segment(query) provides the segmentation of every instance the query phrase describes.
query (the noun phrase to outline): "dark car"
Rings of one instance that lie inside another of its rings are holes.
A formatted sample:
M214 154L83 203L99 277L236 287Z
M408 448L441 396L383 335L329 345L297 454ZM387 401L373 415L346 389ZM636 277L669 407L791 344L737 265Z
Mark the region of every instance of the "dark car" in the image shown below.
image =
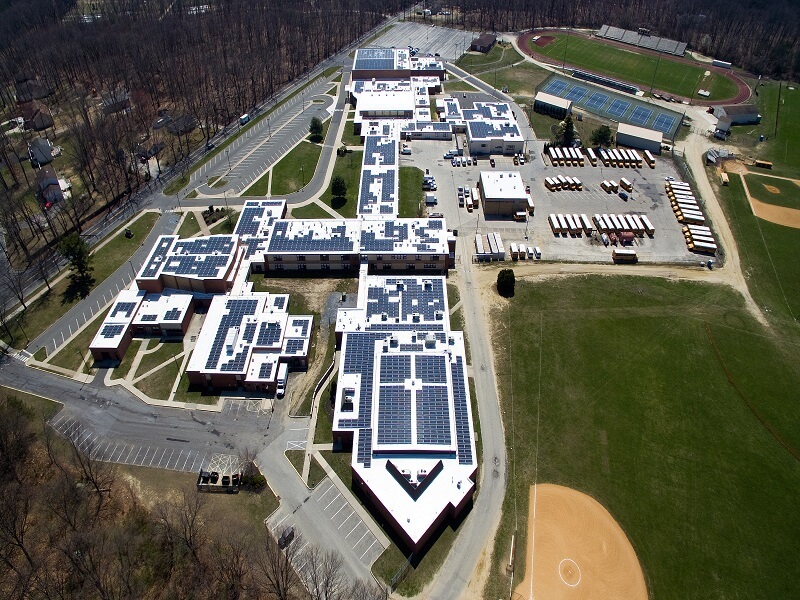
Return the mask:
M278 545L281 550L285 549L291 542L294 538L294 531L293 527L287 527L281 535L278 540Z
M490 158L490 165L493 169L495 166L495 162L494 158Z

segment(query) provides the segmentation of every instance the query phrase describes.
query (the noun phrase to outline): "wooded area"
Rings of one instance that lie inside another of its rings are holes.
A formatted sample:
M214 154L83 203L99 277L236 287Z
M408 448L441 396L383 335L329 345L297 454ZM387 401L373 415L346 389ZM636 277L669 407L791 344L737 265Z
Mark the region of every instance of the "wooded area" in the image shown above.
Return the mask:
M164 495L146 507L114 465L91 459L92 445L81 449L59 437L24 402L0 392L0 597L7 599L102 599L106 600L175 599L251 599L380 600L385 594L373 583L351 582L344 572L340 555L306 544L299 535L282 551L261 523L256 527L243 515L240 520L222 519L209 507L209 496L190 487L181 493Z

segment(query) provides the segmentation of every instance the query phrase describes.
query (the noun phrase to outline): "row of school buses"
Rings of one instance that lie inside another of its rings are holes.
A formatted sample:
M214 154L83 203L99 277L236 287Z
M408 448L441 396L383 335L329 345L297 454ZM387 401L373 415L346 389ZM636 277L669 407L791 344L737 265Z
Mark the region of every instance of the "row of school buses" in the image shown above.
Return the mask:
M597 166L599 160L606 167L616 167L641 168L645 162L651 169L655 169L655 157L646 149L643 157L638 151L624 148L608 149L601 148L596 152L591 148L556 147L552 146L547 149L551 163L555 166L584 166L587 160L593 166Z
M707 254L716 254L718 247L710 229L706 224L706 219L689 184L685 182L673 181L667 181L665 184L666 192L678 221L683 225L682 229L689 251Z
M591 220L584 214L549 214L548 221L554 234L558 235L570 233L574 235L582 233L591 235L595 228L602 233L615 233L620 234L627 232L641 236L646 234L652 237L656 230L646 215L628 214L594 214Z
M619 192L620 187L627 192L632 192L633 188L633 184L625 178L621 178L619 184L614 180L605 180L601 182L600 186L605 192L609 193L615 193Z
M545 186L550 191L581 190L583 189L583 183L577 178L563 175L559 175L556 177L545 177Z

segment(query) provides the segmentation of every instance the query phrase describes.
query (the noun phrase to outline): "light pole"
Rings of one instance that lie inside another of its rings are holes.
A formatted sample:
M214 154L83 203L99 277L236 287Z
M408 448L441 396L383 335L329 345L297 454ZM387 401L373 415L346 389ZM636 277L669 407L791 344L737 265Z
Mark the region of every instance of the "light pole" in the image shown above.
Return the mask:
M650 91L651 95L652 95L655 82L657 74L657 72L660 62L661 52L658 52L656 65L654 69L654 73L652 83L651 81Z
M180 211L182 212L182 208L180 202L179 196L179 192L176 192L176 199L178 204L179 210Z
M304 163L301 162L301 172L302 186L300 187L304 187L305 186L304 169Z
M268 136L270 140L271 138L271 129L270 118L268 115L267 119L268 127Z
M230 173L231 169L231 168L229 156L229 149L226 148L225 152L226 154L227 162L229 170Z

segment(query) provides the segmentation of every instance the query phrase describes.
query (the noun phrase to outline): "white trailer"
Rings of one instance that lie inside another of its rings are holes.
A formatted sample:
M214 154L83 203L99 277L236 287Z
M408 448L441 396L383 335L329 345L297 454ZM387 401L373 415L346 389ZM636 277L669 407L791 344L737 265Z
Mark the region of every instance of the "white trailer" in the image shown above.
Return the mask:
M475 244L476 254L481 255L485 254L485 251L483 241L483 236L480 234L475 234Z
M504 246L500 234L495 233L495 237L497 245L498 253L498 260L502 261L506 259L505 247Z

